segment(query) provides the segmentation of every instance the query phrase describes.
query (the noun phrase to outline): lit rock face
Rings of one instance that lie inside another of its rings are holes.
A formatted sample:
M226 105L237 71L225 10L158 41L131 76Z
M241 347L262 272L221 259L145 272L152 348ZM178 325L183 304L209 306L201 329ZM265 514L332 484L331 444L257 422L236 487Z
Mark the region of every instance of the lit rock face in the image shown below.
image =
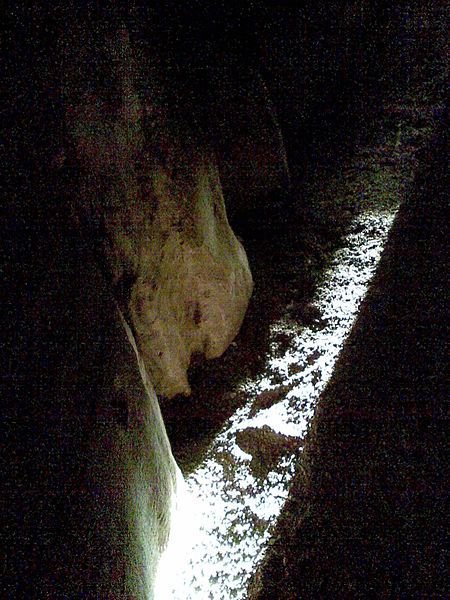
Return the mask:
M179 474L173 458L156 397L129 327L122 318L109 286L88 246L67 221L64 209L52 202L48 216L50 223L25 222L25 229L15 229L16 243L27 242L19 261L10 268L7 279L8 301L5 307L10 320L6 327L5 356L8 366L2 384L2 413L5 425L5 437L1 449L3 515L8 523L2 540L5 554L2 590L7 598L105 598L151 600L159 559L168 539ZM26 268L26 287L16 286Z
M217 169L211 155L172 124L151 92L138 94L135 87L136 70L126 32L89 33L74 18L52 31L38 7L28 12L19 5L9 40L8 71L11 82L7 163L10 184L0 238L5 303L2 307L2 413L7 431L1 448L3 513L7 521L4 539L5 560L2 590L7 598L103 598L151 600L159 560L169 537L172 509L180 476L170 449L153 384L167 394L187 391L186 370L193 351L217 357L236 334L245 311L252 284L245 253L228 226ZM101 48L108 60L96 67L96 48ZM111 85L106 85L101 74L110 76Z
M95 95L80 91L70 104L67 119L74 143L77 161L83 172L80 199L90 223L100 222L98 234L112 279L137 337L138 346L156 391L166 396L190 393L186 372L193 354L201 354L208 358L216 357L224 352L240 328L252 290L252 279L245 252L228 224L218 171L212 154L198 149L192 140L182 139L156 105L155 98L150 95L141 99L134 88L133 75L136 71L127 33L123 31L109 38L110 55L116 63L118 101L112 103L102 99L102 89Z
M8 220L2 221L0 258L9 257L11 265L3 265L6 302L2 312L5 371L2 409L7 431L2 449L2 474L7 521L4 592L8 598L84 598L151 599L158 563L169 536L171 513L179 477L153 388L169 396L190 391L185 374L193 352L212 357L222 353L239 329L253 287L245 252L228 225L214 153L176 119L177 107L170 114L149 59L132 46L125 29L99 18L95 23L93 4L85 14L80 3L28 8L17 2L7 38L10 49L7 56L10 98L6 164L9 177Z
M245 252L228 225L217 169L211 161L205 161L192 167L191 172L173 179L162 170L155 174L154 189L159 208L156 212L142 249L142 256L136 282L132 289L131 304L132 321L137 333L140 349L157 390L168 397L178 393L189 394L190 390L186 375L191 356L196 353L212 359L223 353L239 330L252 289L252 280Z

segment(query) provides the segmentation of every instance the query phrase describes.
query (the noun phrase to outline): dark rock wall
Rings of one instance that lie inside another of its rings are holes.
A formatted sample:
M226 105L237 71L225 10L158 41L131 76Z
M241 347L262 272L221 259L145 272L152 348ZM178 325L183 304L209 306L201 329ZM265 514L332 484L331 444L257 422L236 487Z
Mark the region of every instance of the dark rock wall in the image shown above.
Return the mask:
M14 234L26 248L26 260L19 265L11 263L3 283L7 291L2 318L2 415L4 427L2 445L2 517L6 520L2 541L5 557L2 593L8 598L85 597L148 597L158 558L169 531L170 508L176 480L176 470L154 392L139 364L107 282L100 272L89 248L72 228L65 226L58 207L51 206L47 224L16 226ZM20 283L20 278L26 266L26 282Z
M419 157L421 168L406 202L400 209L373 282L329 384L322 395L278 530L265 562L265 567L253 581L251 599L400 598L444 598L447 592L448 532L448 445L447 441L448 353L447 293L448 267L448 227L442 218L447 202L448 175L446 122L442 115L439 134Z
M149 594L155 567L168 530L168 511L177 474L154 394L134 346L133 332L153 378L168 395L189 389L185 374L192 352L220 355L235 334L244 315L252 284L245 253L228 225L222 188L233 218L238 221L247 210L263 210L262 195L282 197L289 185L289 171L299 173L308 160L327 160L342 143L343 126L350 141L354 124L370 118L399 64L401 86L411 75L408 58L413 50L402 10L384 7L381 2L301 3L294 7L252 1L238 6L223 2L147 3L135 1L125 5L113 2L8 3L2 8L5 79L3 104L4 138L0 166L4 187L0 241L2 279L2 380L6 437L2 455L5 491L7 597L144 597ZM168 350L169 362L158 361L169 336L162 326L146 338L148 311L138 312L144 304L161 311L163 323L181 328ZM132 323L133 333L121 322L119 308ZM203 306L199 299L202 293L213 300ZM175 380L163 379L177 367ZM211 281L221 281L214 289L206 289Z

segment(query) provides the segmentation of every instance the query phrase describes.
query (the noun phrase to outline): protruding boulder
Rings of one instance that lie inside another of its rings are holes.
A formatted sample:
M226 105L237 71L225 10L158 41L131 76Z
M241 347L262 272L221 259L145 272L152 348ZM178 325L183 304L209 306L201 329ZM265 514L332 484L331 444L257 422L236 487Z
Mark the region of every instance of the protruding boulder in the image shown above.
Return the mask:
M242 322L252 290L252 280L245 251L228 224L217 168L211 160L204 159L191 166L188 172L171 176L163 168L153 176L153 186L157 207L152 222L142 243L137 278L132 290L130 303L132 322L136 330L139 346L156 389L166 396L190 393L187 371L192 355L201 354L209 359L221 355L237 334Z
M82 88L74 98L67 115L68 127L74 143L77 166L81 169L80 202L87 224L99 241L100 251L123 308L127 313L151 379L157 391L166 396L190 393L187 372L192 355L201 354L208 358L216 357L224 352L240 328L252 290L252 278L244 249L233 233L228 223L218 170L212 152L204 149L158 108L158 99L150 93L144 96L137 91L135 80L137 69L126 30L106 38L116 79L114 99L106 98L104 88L98 88L94 94Z

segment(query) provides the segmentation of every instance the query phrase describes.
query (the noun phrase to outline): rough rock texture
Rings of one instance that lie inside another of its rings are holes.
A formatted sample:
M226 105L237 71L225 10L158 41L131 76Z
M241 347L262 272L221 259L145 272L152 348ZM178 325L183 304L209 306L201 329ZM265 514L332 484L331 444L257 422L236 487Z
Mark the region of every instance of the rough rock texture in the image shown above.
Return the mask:
M171 506L178 476L151 381L166 396L190 391L185 372L194 353L213 357L221 354L239 329L253 286L245 252L228 225L218 170L220 159L211 138L235 127L227 142L234 154L232 174L235 187L248 186L255 175L258 188L263 187L263 174L274 181L285 171L284 151L274 113L261 82L251 82L251 69L245 68L246 89L240 92L239 61L229 70L214 69L214 62L226 61L220 48L204 71L203 84L235 94L233 106L244 107L238 119L229 124L230 113L220 114L229 99L204 88L195 68L204 51L179 52L178 39L190 46L190 22L211 24L201 15L166 28L162 14L167 10L170 19L184 8L143 2L58 2L10 3L4 15L6 104L2 111L6 125L6 150L0 158L0 168L5 178L5 217L0 224L0 254L4 304L2 308L2 409L6 424L5 445L1 448L6 554L2 594L8 598L80 598L151 599L157 564L168 535ZM251 150L257 141L261 150L253 164ZM224 27L223 21L215 24L218 34ZM221 87L219 82L229 75L232 79Z
M271 100L269 92L260 74L255 70L250 70L239 78L238 89L229 83L229 77L225 77L220 80L219 86L221 109L224 115L218 126L216 135L221 141L218 154L220 162L220 170L225 190L234 200L233 211L237 211L244 200L247 210L251 207L256 209L261 203L261 199L268 196L275 197L288 191L290 180L290 175L284 143L275 109Z
M448 589L448 316L448 227L442 216L448 203L447 133L446 120L442 117L438 134L419 156L421 167L407 199L400 209L373 282L331 380L323 394L283 514L277 526L276 536L265 559L264 567L255 577L248 595L253 600L339 598L359 599L374 598L446 598Z
M251 427L238 431L236 435L236 441L241 450L252 456L250 464L250 469L255 477L264 480L270 470L274 468L279 461L281 456L290 454L297 451L302 444L297 438L278 433L266 425L260 428L255 428Z
M215 166L206 162L192 171L180 185L180 178L175 182L162 172L155 190L162 209L157 211L143 251L136 282L132 289L131 304L132 321L137 333L141 351L157 390L168 397L178 393L190 394L187 371L192 354L203 354L207 358L217 357L227 348L237 333L242 322L252 290L252 280L245 252L228 225L220 184Z
M0 266L2 274L2 412L6 433L1 449L2 471L5 563L2 593L7 598L82 598L151 599L157 563L167 540L178 471L174 462L151 380L166 394L187 390L186 371L192 351L214 356L221 353L239 328L252 287L246 256L228 224L213 154L185 130L163 102L145 58L132 50L126 29L95 7L55 3L52 7L12 5L6 25L6 151L1 155L0 166L6 182L0 234Z
M81 203L90 227L95 223L102 254L123 306L129 314L143 358L157 392L169 397L179 393L190 394L187 371L192 354L203 354L208 358L217 357L224 351L237 333L242 322L252 290L252 279L244 249L233 233L228 223L218 171L212 154L198 149L191 139L181 140L166 117L156 110L157 98L149 94L141 100L134 83L137 70L126 29L107 36L105 42L113 62L116 78L116 99L105 99L105 90L100 88L95 95L87 91L85 82L80 86L68 85L72 96L67 116L68 128L74 142L76 159L82 168Z
M172 455L156 397L136 348L131 331L121 318L107 281L103 277L89 248L65 221L63 211L52 203L48 224L26 221L15 225L11 242L24 244L9 265L3 283L8 294L2 322L3 357L7 364L2 381L2 413L5 427L2 448L2 514L8 524L3 531L4 567L2 595L8 598L152 598L152 588L159 558L169 535L171 508L176 488L177 468ZM26 278L26 286L21 285L22 276Z

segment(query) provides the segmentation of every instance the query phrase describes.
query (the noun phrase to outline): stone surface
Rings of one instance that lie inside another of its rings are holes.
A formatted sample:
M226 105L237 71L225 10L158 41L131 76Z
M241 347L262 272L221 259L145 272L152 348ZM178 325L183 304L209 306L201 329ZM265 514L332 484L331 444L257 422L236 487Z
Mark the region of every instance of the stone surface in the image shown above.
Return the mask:
M250 468L254 476L259 479L264 480L270 470L274 470L279 462L281 456L291 454L297 451L302 444L301 440L292 436L287 436L276 432L268 426L264 424L261 428L251 427L238 431L236 435L236 442L241 449L252 457Z
M220 169L224 187L236 204L232 207L233 211L240 211L243 201L246 207L258 208L264 198L271 195L273 200L278 195L286 194L289 188L290 176L285 147L275 108L265 83L258 71L241 69L239 81L233 81L231 76L218 78L220 98L216 101L223 115L221 120L217 119L218 123L216 134L219 144Z
M178 473L170 448L155 393L150 383L130 329L122 319L106 279L102 275L90 250L69 224L64 222L64 210L50 203L49 223L24 223L16 226L14 239L23 241L26 255L10 263L4 282L8 295L2 322L6 367L2 380L2 413L5 435L1 450L3 515L7 523L3 538L5 557L2 591L7 598L152 598L152 587L160 554L167 542ZM26 277L26 287L20 285L23 269Z
M237 333L242 322L252 290L252 280L245 252L228 225L220 184L215 166L207 162L197 166L184 181L172 181L161 172L156 192L161 209L157 211L143 248L137 280L132 290L131 301L132 322L136 330L141 351L157 390L166 396L190 392L186 371L193 354L202 354L207 358L217 357L227 348Z
M192 355L201 353L207 358L217 357L225 350L239 330L252 290L252 279L244 249L233 233L228 223L218 170L212 154L201 150L192 140L182 139L168 120L156 110L156 99L150 95L142 99L133 83L137 70L127 32L123 30L107 39L117 75L117 97L114 102L105 100L103 88L95 94L78 88L67 115L69 130L74 143L76 159L82 169L81 202L90 228L95 227L102 254L122 305L128 314L150 377L158 392L166 396L190 393L187 371Z
M17 4L8 15L6 60L8 88L6 147L0 166L6 177L5 219L1 222L0 251L2 278L2 417L6 425L5 441L1 448L5 562L4 595L13 598L150 598L159 558L169 535L172 503L180 474L173 459L152 382L168 395L189 390L185 373L193 352L204 352L208 358L220 354L238 330L253 286L245 253L229 227L214 156L186 129L164 107L150 68L129 40L128 32L101 12L71 5L27 8Z

